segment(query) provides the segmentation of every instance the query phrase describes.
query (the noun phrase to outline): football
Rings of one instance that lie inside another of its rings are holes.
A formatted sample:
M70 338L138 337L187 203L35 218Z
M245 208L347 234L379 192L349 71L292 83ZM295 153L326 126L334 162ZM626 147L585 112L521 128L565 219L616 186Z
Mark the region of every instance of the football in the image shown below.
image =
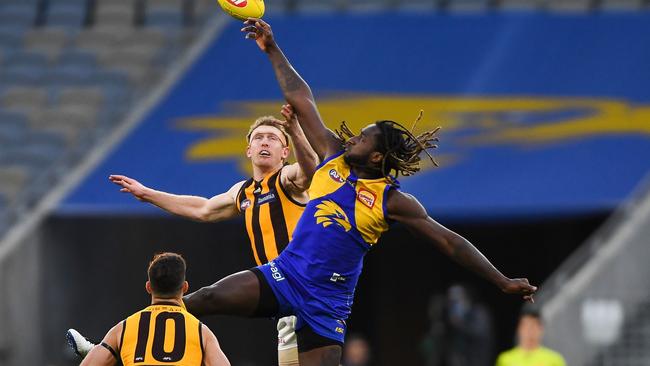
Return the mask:
M223 10L230 15L239 20L245 20L250 17L255 18L260 18L264 15L265 9L264 0L217 0L217 1Z

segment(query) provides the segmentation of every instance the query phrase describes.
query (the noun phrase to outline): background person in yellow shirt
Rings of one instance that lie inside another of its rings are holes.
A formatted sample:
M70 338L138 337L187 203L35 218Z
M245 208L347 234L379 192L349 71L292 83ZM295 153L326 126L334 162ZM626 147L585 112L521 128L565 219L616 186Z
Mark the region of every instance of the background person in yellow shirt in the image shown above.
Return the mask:
M544 328L540 314L536 311L529 310L522 313L518 324L517 333L518 345L512 349L504 352L499 355L496 362L496 366L566 366L564 358L558 353L548 348L542 346L541 342L543 337Z

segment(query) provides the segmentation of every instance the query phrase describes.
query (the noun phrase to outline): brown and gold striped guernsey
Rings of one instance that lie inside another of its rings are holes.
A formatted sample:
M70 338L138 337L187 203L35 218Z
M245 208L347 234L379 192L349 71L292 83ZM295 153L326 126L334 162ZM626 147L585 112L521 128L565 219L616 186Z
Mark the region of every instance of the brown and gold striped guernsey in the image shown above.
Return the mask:
M123 326L119 350L120 357L124 366L154 366L158 365L179 366L201 366L203 361L203 342L200 321L186 311L183 307L170 303L159 303L150 306L132 315L122 322Z
M281 184L281 177L282 169L268 175L259 182L251 178L244 183L237 196L238 208L245 216L246 226L256 264L261 265L276 258L288 244L292 237L293 231L306 206L294 200Z

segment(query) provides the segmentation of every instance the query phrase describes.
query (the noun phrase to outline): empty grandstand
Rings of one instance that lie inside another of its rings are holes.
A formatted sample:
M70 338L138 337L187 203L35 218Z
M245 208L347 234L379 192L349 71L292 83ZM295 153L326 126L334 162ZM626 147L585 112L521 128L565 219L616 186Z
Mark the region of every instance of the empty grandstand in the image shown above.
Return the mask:
M420 196L432 216L474 241L493 261L513 275L529 276L534 283L544 282L538 303L547 319L547 344L563 353L570 365L626 366L650 364L650 292L647 287L649 192L641 183L650 171L650 123L649 64L650 0L267 0L268 19L282 44L313 87L321 112L332 128L345 119L355 130L380 117L412 121L421 107L425 112L422 126L443 125L438 171L427 165L420 176L404 179L404 189ZM250 265L241 221L205 226L174 219L117 192L106 179L109 173L128 173L166 191L211 196L248 174L241 159L246 129L256 115L277 114L282 99L264 58L239 33L240 24L220 12L214 0L0 0L0 349L0 366L78 364L65 347L63 333L74 325L97 339L113 323L142 304L139 264L158 250L176 250L188 256L190 283L197 288ZM440 259L439 254L398 229L367 257L350 328L367 336L374 346L373 365L425 365L418 343L427 331L427 301L456 281L472 283L490 308L496 322L494 353L511 345L515 320L522 305ZM207 319L234 365L266 365L274 360L273 322L217 318ZM414 285L410 278L428 278Z

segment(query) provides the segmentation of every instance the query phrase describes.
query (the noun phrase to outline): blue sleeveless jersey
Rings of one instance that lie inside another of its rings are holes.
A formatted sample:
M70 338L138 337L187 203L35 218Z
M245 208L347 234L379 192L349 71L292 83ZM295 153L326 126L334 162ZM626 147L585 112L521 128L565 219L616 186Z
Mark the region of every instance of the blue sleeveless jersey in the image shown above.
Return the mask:
M274 262L283 273L296 294L307 302L311 302L311 307L316 308L342 320L346 319L350 312L356 285L362 269L363 257L388 228L386 213L386 199L388 191L395 188L388 184L384 178L374 179L358 179L343 159L342 151L322 162L316 171L309 189L310 200L295 229L292 241Z

